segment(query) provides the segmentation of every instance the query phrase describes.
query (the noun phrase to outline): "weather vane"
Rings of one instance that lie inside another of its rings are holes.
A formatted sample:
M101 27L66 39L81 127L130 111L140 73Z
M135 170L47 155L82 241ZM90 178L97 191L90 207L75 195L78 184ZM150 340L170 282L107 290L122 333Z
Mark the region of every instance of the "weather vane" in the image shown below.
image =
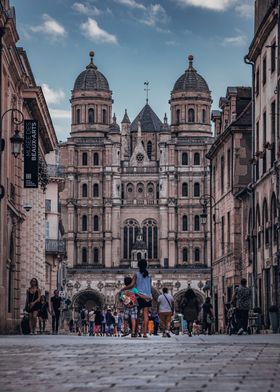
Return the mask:
M149 95L149 90L150 92L149 85L150 82L149 81L145 81L144 84L146 86L144 90L145 92L146 90L146 103L148 103Z

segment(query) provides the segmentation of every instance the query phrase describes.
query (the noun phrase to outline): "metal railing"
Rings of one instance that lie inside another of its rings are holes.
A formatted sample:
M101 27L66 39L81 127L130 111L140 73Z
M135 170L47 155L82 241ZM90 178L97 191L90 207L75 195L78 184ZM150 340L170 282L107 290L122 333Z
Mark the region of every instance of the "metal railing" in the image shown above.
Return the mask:
M49 177L62 177L64 175L64 171L62 167L58 165L47 164L47 173Z
M58 240L50 239L46 239L45 242L45 249L46 253L58 253L62 254L66 253L66 244L65 240Z

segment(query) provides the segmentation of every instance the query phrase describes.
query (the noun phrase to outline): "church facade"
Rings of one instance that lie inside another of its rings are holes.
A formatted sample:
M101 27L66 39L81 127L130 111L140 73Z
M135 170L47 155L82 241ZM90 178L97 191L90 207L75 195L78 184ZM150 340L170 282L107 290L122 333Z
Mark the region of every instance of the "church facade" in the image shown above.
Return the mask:
M170 96L170 125L166 114L162 121L153 110L148 101L131 122L126 109L120 125L113 114L113 98L107 79L98 69L93 60L94 53L90 51L90 63L75 81L71 99L72 113L71 133L66 142L60 144L60 159L65 175L65 188L61 195L61 203L67 250L68 265L67 294L76 310L82 305L114 305L117 291L122 284L125 275L134 273L139 258L146 258L153 281L154 296L165 284L178 300L188 287L192 287L202 302L209 288L210 270L209 221L203 224L201 218L202 211L201 196L209 193L209 170L206 154L213 141L210 122L211 93L206 82L193 67L193 57L189 56L188 67L175 83Z

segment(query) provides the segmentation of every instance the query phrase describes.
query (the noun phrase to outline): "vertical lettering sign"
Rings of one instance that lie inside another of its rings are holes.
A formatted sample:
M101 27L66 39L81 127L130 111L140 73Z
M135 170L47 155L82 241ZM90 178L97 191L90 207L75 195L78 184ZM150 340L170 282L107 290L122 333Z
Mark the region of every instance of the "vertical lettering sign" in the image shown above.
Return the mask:
M25 120L24 123L24 188L38 188L38 122L35 120Z

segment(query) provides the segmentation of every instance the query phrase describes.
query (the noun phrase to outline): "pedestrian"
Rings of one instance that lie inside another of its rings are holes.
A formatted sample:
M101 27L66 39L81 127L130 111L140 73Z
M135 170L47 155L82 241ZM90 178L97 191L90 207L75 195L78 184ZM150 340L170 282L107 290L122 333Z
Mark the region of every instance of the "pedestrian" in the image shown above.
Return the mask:
M202 314L203 326L203 332L206 333L208 332L208 335L211 335L212 324L214 319L213 314L213 306L212 306L210 297L207 297L202 307L202 311L203 315Z
M84 305L80 311L81 327L81 333L82 331L83 335L86 335L87 333L87 322L88 312Z
M114 336L117 337L118 335L118 312L116 311L115 310L113 314L114 320Z
M94 336L94 330L95 318L96 314L95 316L95 311L93 308L89 311L88 315L89 323L89 336Z
M193 323L193 333L195 336L199 336L201 331L201 326L199 320L195 320Z
M104 336L106 335L106 312L104 308L102 311L102 316L101 331L101 335Z
M51 315L49 307L49 303L47 301L45 296L43 294L40 298L40 306L41 306L38 312L39 324L40 334L45 333L46 323L48 319L48 314L50 314Z
M97 336L101 336L101 327L103 320L103 316L102 312L100 308L97 308L95 312L95 324L94 329L96 337Z
M238 327L238 331L237 333L238 335L242 335L243 333L247 333L248 323L248 316L251 303L251 289L247 287L247 280L244 278L242 278L240 284L236 289L232 300L233 303L236 303L236 318Z
M196 296L194 292L191 288L190 288L186 290L186 291L182 301L181 302L180 307L182 315L183 313L184 318L187 322L188 333L191 338L192 335L192 327L194 320L198 320L198 315L200 311L199 303Z
M122 312L120 312L118 313L118 317L117 328L118 336L121 336L123 325L124 316Z
M154 322L152 318L151 314L149 314L148 329L149 336L150 334L151 336L154 332Z
M69 326L68 324L69 328L69 332L71 333L75 332L74 324L74 320L71 318L69 322Z
M112 334L113 333L115 320L111 312L111 308L107 308L107 311L105 316L106 324L106 336L111 336Z
M124 283L125 285L123 289L120 294L120 299L124 306L124 331L123 336L129 335L128 329L129 325L129 320L131 323L131 337L133 338L137 337L136 330L136 323L138 310L137 303L137 299L138 291L135 287L131 288L132 279L129 275L124 278Z
M26 296L25 311L28 312L29 316L29 324L30 334L35 334L38 312L39 311L41 306L40 301L41 295L41 291L38 286L38 281L36 278L32 278L30 282L30 286L26 292Z
M170 332L171 324L171 320L174 313L174 299L172 295L168 294L168 289L167 287L163 287L163 294L159 295L157 303L158 303L158 311L159 315L162 334L163 337L166 337L170 338L171 337Z
M160 323L160 321L159 317L158 312L153 310L151 313L152 320L154 321L154 335L156 336L158 335L158 331Z
M62 299L59 295L59 294L58 290L54 290L54 295L55 296L51 297L51 302L52 322L52 334L58 334L59 324L60 314L60 310Z
M138 291L138 299L137 297L138 305L138 312L143 311L143 327L142 325L143 338L147 338L147 333L149 317L149 309L152 305L152 283L151 278L147 269L147 262L144 258L138 261L138 265L139 271L133 276L131 284L126 287L126 289L131 289L135 287Z

